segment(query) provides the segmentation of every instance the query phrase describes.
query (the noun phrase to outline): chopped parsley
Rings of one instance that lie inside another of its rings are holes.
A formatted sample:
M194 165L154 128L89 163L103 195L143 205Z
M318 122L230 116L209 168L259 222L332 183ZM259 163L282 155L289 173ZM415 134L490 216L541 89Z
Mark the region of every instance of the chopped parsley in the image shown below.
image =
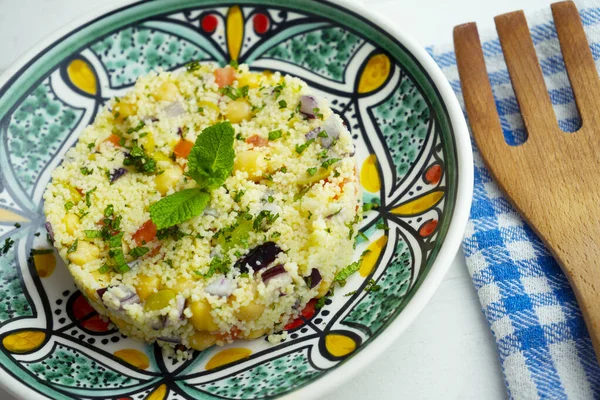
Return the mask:
M151 173L156 171L156 161L145 153L144 149L136 144L134 144L129 153L125 158L123 164L126 166L132 166L137 172L146 173Z
M199 61L192 61L186 65L186 71L188 72L192 72L197 70L200 69L201 66Z
M323 120L323 115L324 114L320 113L320 109L318 108L313 108L313 114L318 118L322 120Z
M171 226L171 227L158 230L156 235L159 240L163 240L168 238L172 238L174 240L178 240L184 237L185 235L186 234L180 231L178 226Z
M389 230L390 229L385 223L381 222L379 223L377 223L376 226L377 229L385 230Z
M14 227L18 229L19 228L21 227L21 224L17 222L17 223L14 224Z
M274 201L274 197L272 196L268 196L267 200L269 203L273 203Z
M66 211L68 211L72 208L74 207L74 203L71 201L69 201L64 204L64 206Z
M77 238L69 248L68 247L67 254L68 254L72 253L76 251L78 247L78 240Z
M225 257L223 260L219 257L214 257L211 261L208 272L205 274L200 273L199 271L195 271L196 274L201 276L205 278L209 278L213 276L216 272L220 273L225 274L229 272L231 262L229 258Z
M106 218L108 218L114 215L114 206L111 204L110 204L106 206L103 213Z
M318 137L323 138L328 138L328 135L326 131L325 130L321 130L317 135Z
M236 100L240 98L246 97L248 95L249 87L248 85L244 86L240 88L235 88L230 85L228 85L224 87L219 89L219 92L223 95L227 96L228 97L232 100Z
M362 231L358 231L357 236L361 237L362 238L366 241L369 241L369 239Z
M87 167L81 167L79 169L83 175L91 175L94 170Z
M381 290L381 286L376 284L375 280L371 278L365 287L365 292L376 292L380 290Z
M128 135L129 134L140 131L142 129L145 127L145 123L144 121L140 121L136 127L132 127L127 130Z
M280 237L281 235L281 233L276 231L272 233L270 238L272 239L276 239Z
M87 192L86 192L85 196L85 200L87 207L90 207L91 205L91 194L97 190L97 187L94 187L94 188Z
M149 247L139 246L134 248L130 251L129 255L135 259L136 259L144 255L149 252Z
M265 224L271 224L276 220L279 218L279 214L274 214L270 212L272 211L266 210L262 210L256 217L253 222L253 226L254 230L258 230L262 228L264 223Z
M244 138L241 133L239 133L236 135L236 139L242 141L244 140Z
M268 140L276 140L282 137L282 131L280 130L275 130L268 133Z
M329 168L332 165L340 161L342 159L338 158L333 158L325 161L321 164L321 167L325 169Z
M87 147L87 148L91 150L92 149L95 147L95 142L92 142L88 144Z
M278 102L280 110L281 109L282 109L287 107L287 102L283 99Z
M286 87L286 84L285 83L281 83L274 87L273 92L275 95L276 100L281 94L282 90Z
M307 173L311 176L313 176L317 171L317 167L307 168Z
M86 238L101 238L102 236L102 231L100 230L84 230L84 232L86 236Z
M238 190L240 191L236 191L235 195L233 196L233 200L237 203L239 203L241 199L245 193L247 191L243 190Z
M310 139L303 144L301 145L296 145L295 149L298 154L302 154L303 151L315 141L315 139L313 138L311 139Z

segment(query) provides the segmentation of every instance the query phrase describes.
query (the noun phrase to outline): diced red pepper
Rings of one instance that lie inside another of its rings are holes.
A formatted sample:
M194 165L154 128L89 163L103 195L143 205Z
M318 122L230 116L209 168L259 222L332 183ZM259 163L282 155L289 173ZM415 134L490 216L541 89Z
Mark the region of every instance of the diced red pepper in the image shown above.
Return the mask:
M247 143L257 147L260 147L267 146L269 140L265 138L258 135L252 135L245 140L246 142Z

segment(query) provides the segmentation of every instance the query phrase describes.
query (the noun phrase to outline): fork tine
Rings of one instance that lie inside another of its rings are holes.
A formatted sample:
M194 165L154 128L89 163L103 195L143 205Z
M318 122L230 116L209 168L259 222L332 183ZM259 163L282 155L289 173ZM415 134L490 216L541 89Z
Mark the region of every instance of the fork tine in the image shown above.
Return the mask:
M561 132L548 94L541 68L538 61L525 17L523 11L517 11L495 17L496 26L509 73L529 138L528 140L535 139L531 132L546 132L550 133Z
M482 154L492 154L507 146L504 140L503 134L485 64L476 23L468 23L454 27L453 37L458 70L466 109L474 138L478 146L482 150Z
M600 79L596 70L596 66L575 4L571 1L556 3L551 6L557 32L566 68L583 124L589 123L593 126L597 126L600 119L598 112L597 100L600 96Z

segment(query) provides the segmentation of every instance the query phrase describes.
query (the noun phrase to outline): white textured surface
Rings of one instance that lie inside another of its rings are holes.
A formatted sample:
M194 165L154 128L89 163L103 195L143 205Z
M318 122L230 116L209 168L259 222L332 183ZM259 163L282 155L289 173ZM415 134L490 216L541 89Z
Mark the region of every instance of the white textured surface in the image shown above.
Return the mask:
M461 253L456 258L450 271L430 303L411 326L386 353L372 364L364 367L364 372L329 396L327 400L390 399L500 399L506 396L493 338L484 319ZM393 21L397 21L399 27L425 45L452 43L452 26L469 21L477 21L481 30L493 29L493 15L517 9L534 10L548 5L552 0L504 0L500 2L473 0L362 0ZM50 33L93 8L104 5L105 0L0 0L0 71L6 68L27 50ZM13 400L10 396L0 389L0 399Z

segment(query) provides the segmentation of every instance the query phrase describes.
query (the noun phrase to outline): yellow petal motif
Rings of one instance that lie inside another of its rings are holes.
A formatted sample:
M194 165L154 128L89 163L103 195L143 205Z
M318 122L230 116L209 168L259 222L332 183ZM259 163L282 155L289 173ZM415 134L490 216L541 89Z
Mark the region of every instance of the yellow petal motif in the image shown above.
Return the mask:
M239 6L234 6L229 9L226 22L226 30L228 50L232 60L237 60L241 49L243 39L244 27L244 23L243 14Z
M371 56L364 68L360 77L358 88L358 93L369 93L379 88L385 82L389 75L391 68L391 64L389 58L384 54L378 54Z
M364 255L359 272L362 277L365 277L369 275L373 269L381 253L387 242L387 236L384 235L379 238L371 243L368 247L369 252Z
M205 369L210 370L247 358L252 354L251 350L244 348L229 348L221 351L215 355L210 359L206 365Z
M377 193L380 189L380 180L377 168L377 159L375 154L370 154L364 162L361 169L360 176L360 181L365 190L372 193Z
M6 209L2 208L0 208L0 222L23 222L28 221L26 218L18 214Z
M325 338L325 346L327 350L332 356L337 357L343 357L353 352L356 348L356 342L351 338L347 336L339 334L328 334Z
M132 365L137 368L142 369L147 369L149 366L149 358L145 354L140 351L133 349L122 349L124 350L119 350L113 353L115 356Z
M403 215L407 216L412 215L419 214L429 209L439 203L444 195L444 191L432 191L418 198L414 199L399 206L391 210L392 213L398 215Z
M8 335L2 340L2 344L6 350L12 353L24 353L32 351L41 346L45 340L46 336L44 332L38 331L22 331Z
M156 389L147 397L146 396L146 400L162 400L166 398L167 390L166 384L162 384Z
M73 85L86 93L93 95L97 94L96 79L95 74L91 66L85 61L80 59L76 59L71 62L67 68L67 73Z
M56 265L56 260L54 252L50 252L52 253L38 254L33 255L33 260L35 268L39 277L44 278L49 277L54 272Z

